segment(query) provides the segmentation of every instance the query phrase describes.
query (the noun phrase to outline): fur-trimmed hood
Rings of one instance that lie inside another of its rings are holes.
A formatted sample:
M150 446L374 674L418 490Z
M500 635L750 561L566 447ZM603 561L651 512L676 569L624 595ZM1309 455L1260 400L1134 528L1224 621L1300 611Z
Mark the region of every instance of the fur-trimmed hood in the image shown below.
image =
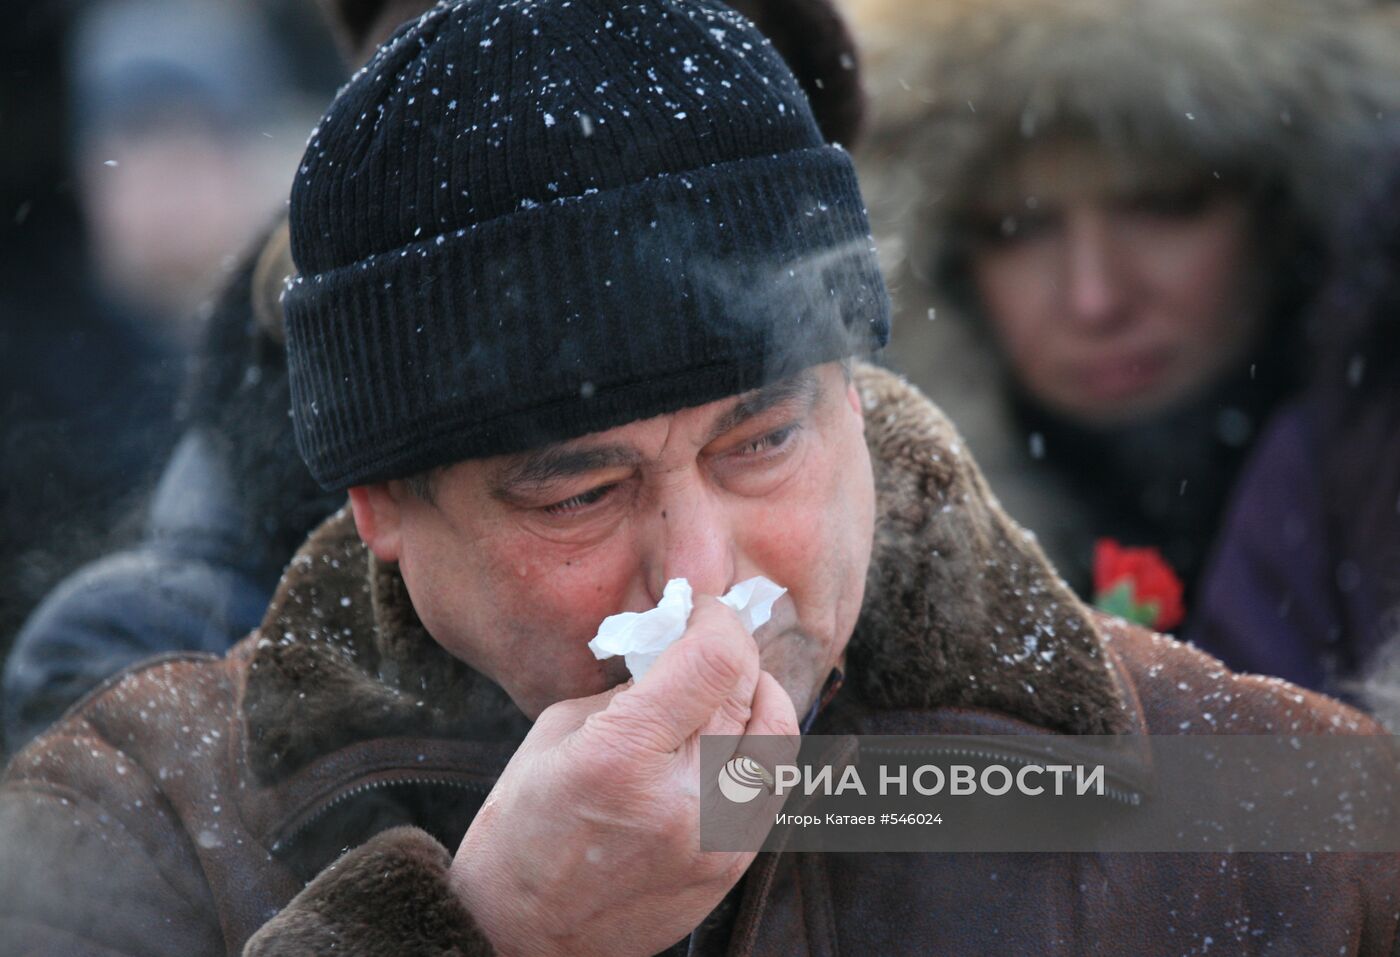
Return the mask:
M990 709L1047 729L1076 733L1112 733L1126 730L1134 720L1094 618L1058 578L1033 540L1003 513L950 422L916 390L888 372L862 366L857 374L875 472L879 514L865 605L848 652L848 695L871 708L925 709L948 705ZM372 738L398 735L496 740L522 737L529 725L501 689L443 651L422 629L396 568L377 563L360 542L347 509L321 526L291 563L253 644L243 697L250 766L265 781L276 780L336 748Z
M852 0L846 6L862 49L872 108L862 173L878 234L897 235L920 264L930 266L940 257L950 217L987 177L1024 146L1066 133L1091 141L1137 165L1149 159L1206 172L1246 173L1252 181L1277 187L1305 220L1322 220L1352 189L1362 167L1357 158L1400 104L1400 17L1391 9L1352 0L951 0Z

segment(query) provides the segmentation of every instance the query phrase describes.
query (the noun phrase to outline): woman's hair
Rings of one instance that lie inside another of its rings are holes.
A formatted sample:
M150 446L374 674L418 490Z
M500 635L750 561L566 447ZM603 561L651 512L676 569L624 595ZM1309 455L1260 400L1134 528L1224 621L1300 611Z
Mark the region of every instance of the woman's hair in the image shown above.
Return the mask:
M940 240L925 262L910 264L962 318L978 317L979 307L972 281L971 259L975 252L1017 234L1037 197L1022 195L1011 173L1017 161L1039 148L1071 150L1093 158L1093 169L1106 177L1087 193L1185 216L1204 211L1219 199L1239 200L1248 210L1254 275L1269 277L1260 306L1265 315L1292 322L1303 306L1314 298L1324 272L1323 229L1291 200L1286 182L1269 169L1222 169L1195 155L1163 156L1159 153L1130 154L1121 145L1108 149L1087 135L1062 132L1054 142L1048 138L1009 144L995 159L986 158L987 178L948 203L940 225ZM985 323L976 323L975 328L985 331Z

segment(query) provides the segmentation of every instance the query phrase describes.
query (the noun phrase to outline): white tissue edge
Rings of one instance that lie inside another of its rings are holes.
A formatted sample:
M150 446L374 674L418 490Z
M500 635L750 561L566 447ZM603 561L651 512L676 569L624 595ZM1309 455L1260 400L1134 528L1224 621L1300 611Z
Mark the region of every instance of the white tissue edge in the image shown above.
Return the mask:
M599 660L621 654L633 679L640 681L666 648L683 634L693 607L693 592L686 578L668 580L661 600L656 607L645 612L625 612L605 618L588 646ZM720 600L737 612L750 635L771 619L773 605L788 590L761 576L757 576L734 585Z

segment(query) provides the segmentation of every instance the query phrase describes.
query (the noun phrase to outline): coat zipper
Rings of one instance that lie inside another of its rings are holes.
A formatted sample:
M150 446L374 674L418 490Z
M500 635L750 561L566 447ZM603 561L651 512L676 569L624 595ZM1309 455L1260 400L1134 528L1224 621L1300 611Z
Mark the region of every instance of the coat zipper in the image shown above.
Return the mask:
M274 853L279 853L298 839L333 810L348 801L379 789L406 785L415 786L445 786L483 794L489 793L495 782L470 781L455 777L409 774L379 779L363 783L342 791L318 805L300 821L292 831L274 842L269 849Z

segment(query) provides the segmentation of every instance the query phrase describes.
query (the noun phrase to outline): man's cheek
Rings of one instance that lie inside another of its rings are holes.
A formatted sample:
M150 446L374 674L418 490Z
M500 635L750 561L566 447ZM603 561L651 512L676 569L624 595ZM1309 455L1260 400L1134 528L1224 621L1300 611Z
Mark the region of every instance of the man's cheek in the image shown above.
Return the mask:
M585 647L604 618L623 610L628 580L605 562L579 561L540 569L532 575L521 596L521 612L532 630L543 630L551 643L577 644L591 658Z
M521 534L501 543L495 552L509 565L514 576L520 584L531 591L546 590L579 593L586 590L606 590L608 583L627 576L636 564L636 558L627 539L625 523L601 539L586 545L568 544L550 541L534 535Z
M777 570L806 572L812 563L829 564L833 556L832 552L851 518L848 512L848 503L834 486L809 480L779 503L768 503L756 510L748 526L754 553L765 555L764 565ZM778 582L789 587L787 581Z

